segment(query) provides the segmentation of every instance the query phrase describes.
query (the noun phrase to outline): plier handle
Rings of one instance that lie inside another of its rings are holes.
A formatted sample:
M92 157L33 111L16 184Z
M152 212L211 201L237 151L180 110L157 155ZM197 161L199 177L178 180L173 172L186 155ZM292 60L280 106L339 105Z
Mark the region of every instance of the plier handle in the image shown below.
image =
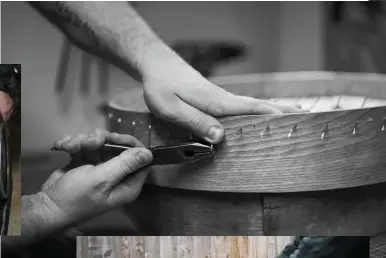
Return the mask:
M160 146L148 149L153 153L153 162L148 166L159 165L175 164L196 162L196 161L214 156L215 152L213 145L209 145L197 142L191 142L187 143L175 145ZM131 146L114 144L110 143L106 143L98 150L99 154L100 160L106 161L115 157L119 155L123 152L133 147ZM50 150L59 150L54 147Z

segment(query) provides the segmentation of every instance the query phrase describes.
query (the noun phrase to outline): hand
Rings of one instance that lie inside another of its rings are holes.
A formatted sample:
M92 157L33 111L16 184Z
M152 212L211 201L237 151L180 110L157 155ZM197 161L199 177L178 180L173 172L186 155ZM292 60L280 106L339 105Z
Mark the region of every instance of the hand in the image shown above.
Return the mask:
M8 121L12 114L13 108L13 102L11 98L7 93L0 91L0 115L3 121Z
M152 154L148 149L144 148L143 144L133 137L129 135L121 135L100 130L96 130L94 134L81 134L75 137L67 137L56 142L54 146L57 150L62 150L71 154L72 160L69 166L70 170L66 173L61 170L55 171L44 184L42 188L42 193L47 197L50 210L55 212L51 215L63 220L59 223L72 224L77 223L81 220L90 218L108 211L116 207L133 201L138 197L147 176L147 170L141 168L150 163L153 159ZM120 155L104 163L100 163L97 150L106 142L134 146Z
M211 143L218 143L222 141L224 137L224 130L219 121L214 118L223 116L236 115L269 114L294 113L305 112L295 107L283 105L269 101L257 99L249 97L235 95L211 83L181 59L175 58L172 60L168 59L168 55L151 53L153 54L148 56L149 62L143 61L144 71L143 77L145 101L149 109L153 114L161 119L177 124L190 130L196 135Z

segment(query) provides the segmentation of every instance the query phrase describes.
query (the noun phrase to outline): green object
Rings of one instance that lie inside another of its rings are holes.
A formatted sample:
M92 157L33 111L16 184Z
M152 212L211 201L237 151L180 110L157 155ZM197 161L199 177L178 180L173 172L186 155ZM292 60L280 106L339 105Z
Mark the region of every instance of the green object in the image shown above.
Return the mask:
M292 243L288 244L283 250L276 258L364 258L369 257L369 237L349 237L344 236L332 237L310 236L297 236Z

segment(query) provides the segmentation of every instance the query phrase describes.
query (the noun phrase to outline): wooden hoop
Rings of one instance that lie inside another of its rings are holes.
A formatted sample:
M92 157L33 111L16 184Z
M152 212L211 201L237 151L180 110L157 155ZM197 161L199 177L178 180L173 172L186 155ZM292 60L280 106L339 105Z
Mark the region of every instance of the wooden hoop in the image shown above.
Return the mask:
M327 190L368 185L386 182L386 132L381 130L386 120L386 105L381 107L313 113L277 115L236 116L219 119L226 129L226 141L219 146L215 146L217 153L213 159L194 164L152 167L150 182L159 186L195 190L227 192L267 193L293 192ZM386 76L373 74L360 74L313 72L303 73L282 73L278 74L222 77L214 78L213 82L231 92L236 94L262 98L279 97L304 97L309 96L352 95L380 98L386 98ZM138 89L118 96L109 105L110 130L133 135L145 144L149 142L149 125L153 126L150 141L152 146L189 141L190 132L157 119L149 113L143 100L142 90ZM296 132L288 136L296 124ZM352 135L353 127L357 127L357 133Z

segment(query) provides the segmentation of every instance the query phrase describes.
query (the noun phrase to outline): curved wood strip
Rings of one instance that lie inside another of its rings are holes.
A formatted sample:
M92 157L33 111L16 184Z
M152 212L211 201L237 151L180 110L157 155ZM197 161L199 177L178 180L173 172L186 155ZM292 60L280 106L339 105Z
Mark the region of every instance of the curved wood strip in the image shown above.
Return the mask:
M384 170L386 163L386 133L381 129L386 111L386 107L335 112L312 113L287 115L241 116L228 117L219 119L226 129L226 140L220 145L216 147L216 154L214 159L187 165L180 165L160 166L152 168L152 182L158 185L176 188L213 191L248 192L289 192L323 190L342 188L386 182L386 174ZM120 133L132 133L132 121L136 121L135 132L134 136L146 144L148 140L148 124L152 125L151 142L154 146L185 142L189 139L189 131L180 128L161 121L149 114L121 111L115 111L115 115L123 118L119 124L116 119L111 119L111 128ZM269 133L260 137L267 124L271 127ZM296 124L296 131L288 138L289 133ZM322 141L321 136L327 124L328 128ZM356 135L352 133L357 121Z
M213 159L193 164L152 167L151 182L157 185L175 188L210 191L233 192L258 192L263 193L326 190L374 184L386 181L384 170L386 163L386 132L381 130L386 118L386 106L381 107L327 112L277 115L243 116L224 117L220 119L226 130L226 140L220 145L215 147L217 153ZM363 94L367 96L386 97L386 76L371 75L357 76L353 75L322 73L306 73L299 77L284 80L281 76L259 75L259 81L254 77L237 86L231 86L232 92L246 91L249 96L277 94L281 97L295 97L313 95L318 92L325 95L334 94ZM110 103L110 130L122 133L132 134L146 145L149 141L148 127L152 126L151 142L153 146L185 142L189 139L190 132L179 127L160 121L149 113L143 100L142 91L139 89L119 96ZM260 135L268 124L269 130L268 134ZM231 77L226 86L232 85ZM296 125L296 130L290 133ZM135 127L131 124L135 121Z

